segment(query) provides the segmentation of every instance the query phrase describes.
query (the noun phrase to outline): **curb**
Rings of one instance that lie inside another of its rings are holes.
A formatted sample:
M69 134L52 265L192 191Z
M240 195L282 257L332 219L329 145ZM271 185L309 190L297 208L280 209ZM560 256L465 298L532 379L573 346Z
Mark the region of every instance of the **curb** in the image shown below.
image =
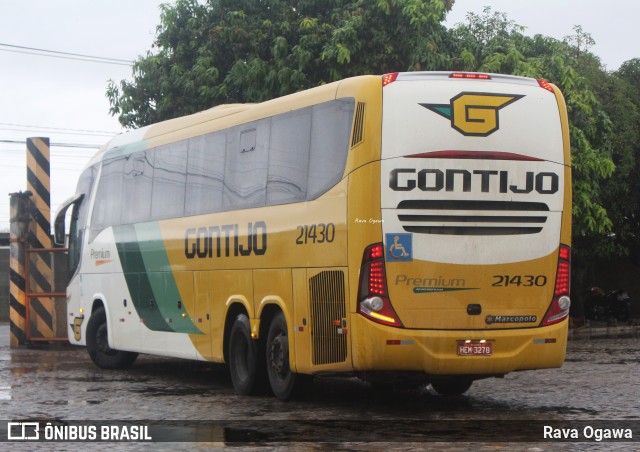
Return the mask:
M616 321L608 322L594 322L592 325L588 320L586 323L578 327L573 327L569 329L568 338L570 340L586 340L600 338L640 338L640 324L636 321L631 324L619 325Z

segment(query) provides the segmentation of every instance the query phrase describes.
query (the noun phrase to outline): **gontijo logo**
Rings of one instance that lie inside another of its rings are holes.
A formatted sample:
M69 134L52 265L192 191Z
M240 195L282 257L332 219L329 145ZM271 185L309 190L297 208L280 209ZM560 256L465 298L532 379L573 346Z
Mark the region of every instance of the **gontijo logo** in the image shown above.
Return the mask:
M525 95L520 95L485 93L463 92L451 99L449 104L432 104L420 103L420 105L452 121L450 126L465 136L477 136L484 137L491 134L499 129L499 118L498 111L503 108L515 102Z

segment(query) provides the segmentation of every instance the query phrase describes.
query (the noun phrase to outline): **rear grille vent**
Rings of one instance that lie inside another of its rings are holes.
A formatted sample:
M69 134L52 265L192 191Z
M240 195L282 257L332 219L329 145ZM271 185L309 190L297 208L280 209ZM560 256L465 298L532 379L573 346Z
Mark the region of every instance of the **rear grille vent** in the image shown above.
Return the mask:
M425 200L408 200L398 203L398 217L405 231L415 233L449 235L473 235L477 236L535 234L541 232L550 209L545 203L531 202L497 201Z
M313 355L312 359L314 365L344 362L347 356L347 335L341 334L342 322L346 315L344 280L344 273L340 271L324 271L309 279L310 301L312 324Z
M364 127L364 118L365 104L362 102L358 102L356 108L354 120L351 148L363 141Z

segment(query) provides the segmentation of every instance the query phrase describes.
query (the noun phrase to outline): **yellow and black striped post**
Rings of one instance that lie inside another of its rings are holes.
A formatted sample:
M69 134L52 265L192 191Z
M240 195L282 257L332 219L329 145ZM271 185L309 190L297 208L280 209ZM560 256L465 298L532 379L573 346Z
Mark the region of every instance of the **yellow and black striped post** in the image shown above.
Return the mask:
M50 144L48 138L27 138L27 188L32 194L31 219L29 223L28 242L30 250L51 249L50 204ZM56 336L56 314L55 303L53 297L43 296L31 297L27 296L27 314L29 321L27 328L27 340L47 338L52 338ZM47 252L27 254L28 276L27 281L27 293L52 293L52 255Z
M25 276L26 272L25 261L29 218L30 192L10 193L10 299L10 346L15 347L26 344L26 289Z
M50 146L48 138L27 138L27 190L32 193L32 200L34 209L32 213L33 221L30 226L29 237L29 242L32 248L51 248L50 205Z

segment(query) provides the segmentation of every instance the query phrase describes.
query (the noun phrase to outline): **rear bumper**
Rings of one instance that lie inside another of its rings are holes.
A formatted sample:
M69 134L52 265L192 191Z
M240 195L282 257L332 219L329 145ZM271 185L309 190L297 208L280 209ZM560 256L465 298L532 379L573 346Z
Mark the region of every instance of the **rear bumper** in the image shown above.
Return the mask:
M352 317L352 344L354 369L360 371L420 371L433 375L500 375L519 370L561 367L564 361L566 351L568 324L567 319L553 326L537 328L493 330L422 330L387 327L373 322L355 313ZM457 351L457 342L465 340L484 340L493 342L493 356L458 356Z

